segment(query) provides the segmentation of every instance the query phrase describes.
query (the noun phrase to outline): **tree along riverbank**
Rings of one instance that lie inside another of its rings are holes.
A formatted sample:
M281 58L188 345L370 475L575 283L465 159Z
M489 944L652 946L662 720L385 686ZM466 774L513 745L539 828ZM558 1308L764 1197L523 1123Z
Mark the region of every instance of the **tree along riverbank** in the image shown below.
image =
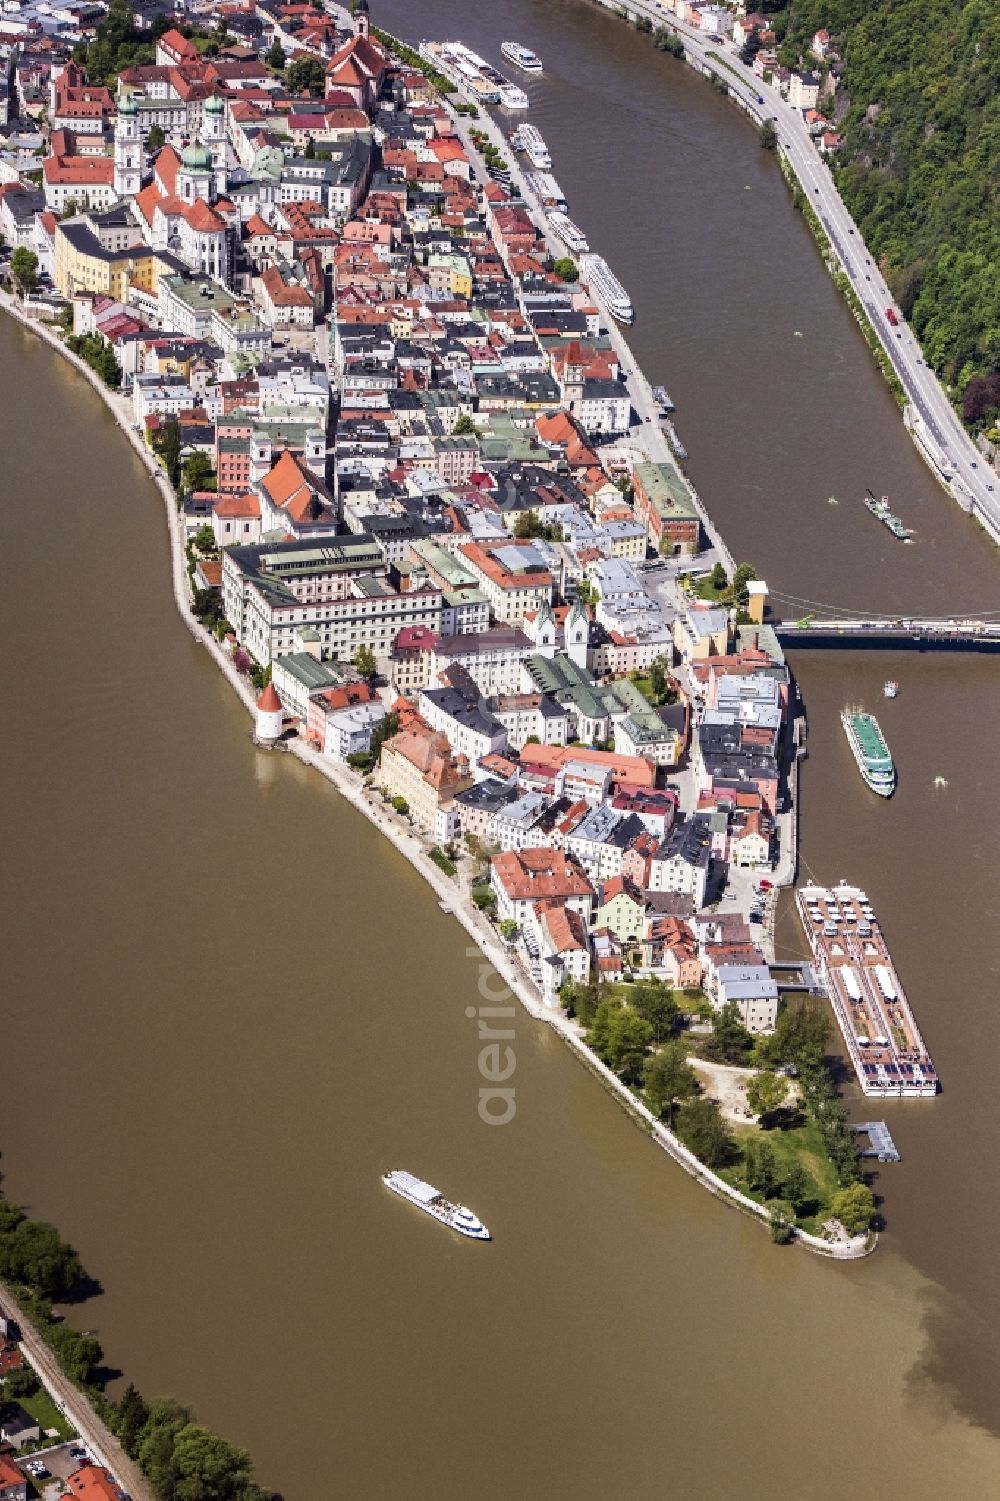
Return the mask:
M589 1047L570 1018L544 1005L540 992L518 966L513 954L469 898L463 896L432 860L424 843L366 796L360 776L323 757L297 737L284 747L326 777L350 803L379 829L424 878L458 920L483 955L497 970L529 1015L550 1025L626 1110L678 1164L709 1191L770 1226L769 1210L712 1170L632 1092L627 1084ZM237 670L232 657L194 615L186 555L176 497L158 461L133 429L130 404L105 386L90 367L64 345L54 331L27 318L11 296L2 293L0 303L25 327L34 331L75 366L105 402L159 490L166 512L172 563L172 585L176 606L189 631L210 653L252 717L256 698L246 677ZM874 1235L835 1243L795 1227L792 1238L821 1255L849 1260L866 1255L875 1247Z
M80 1302L99 1290L87 1275L76 1252L50 1224L32 1220L0 1194L0 1307L18 1324L21 1352L37 1373L56 1406L75 1427L95 1461L109 1469L135 1501L251 1501L269 1501L270 1494L256 1484L250 1455L197 1423L189 1410L170 1398L147 1404L131 1383L118 1403L108 1398L104 1389L110 1377L98 1339L79 1333L54 1313L53 1302ZM6 1384L0 1379L0 1400Z

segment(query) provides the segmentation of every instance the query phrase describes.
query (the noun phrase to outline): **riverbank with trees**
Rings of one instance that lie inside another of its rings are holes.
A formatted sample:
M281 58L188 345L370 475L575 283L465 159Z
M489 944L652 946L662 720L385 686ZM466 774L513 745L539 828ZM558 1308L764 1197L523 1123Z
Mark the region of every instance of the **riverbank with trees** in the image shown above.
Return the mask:
M147 1404L132 1383L117 1401L107 1397L106 1386L118 1373L107 1368L99 1339L79 1332L66 1323L56 1305L81 1304L101 1291L98 1283L88 1276L75 1249L49 1223L33 1220L0 1191L0 1283L7 1308L21 1320L29 1320L67 1380L79 1388L91 1407L95 1423L103 1424L107 1433L101 1444L114 1465L112 1435L150 1483L149 1498L174 1501L269 1501L270 1494L257 1485L248 1453L197 1423L190 1409L169 1398ZM42 1391L31 1367L21 1367L0 1382L0 1398L17 1400L65 1438L71 1431L49 1395ZM133 1489L134 1501L145 1499L131 1474L121 1473L118 1478Z
M817 1235L834 1219L848 1229L842 1210L851 1221L850 1234L867 1234L875 1218L875 1200L863 1179L859 1152L827 1058L832 1029L824 1007L812 997L785 1003L773 1035L755 1037L744 1027L733 1004L715 1012L700 995L675 992L654 980L625 984L566 984L561 995L568 1014L581 1026L586 1044L707 1167L740 1193L764 1207L774 1221ZM696 1064L703 1059L736 1075L742 1105L724 1109L711 1074L704 1085Z

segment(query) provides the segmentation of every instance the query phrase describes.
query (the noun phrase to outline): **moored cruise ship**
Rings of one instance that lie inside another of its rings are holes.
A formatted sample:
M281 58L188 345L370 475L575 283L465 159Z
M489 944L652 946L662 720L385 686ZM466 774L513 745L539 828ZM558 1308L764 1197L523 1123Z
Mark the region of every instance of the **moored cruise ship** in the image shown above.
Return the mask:
M587 255L581 261L580 267L581 275L589 286L591 291L600 297L616 320L622 323L631 324L634 320L634 311L630 298L622 285L611 271L604 259L598 255Z
M537 170L548 171L552 165L551 157L545 142L539 131L532 124L524 123L518 129L518 144L516 149L523 151Z
M891 796L896 787L896 773L893 759L879 725L874 716L854 707L844 708L841 717L843 726L858 767L867 786L875 793L886 798Z
M543 70L541 61L535 53L528 48L512 41L506 41L501 44L501 53L508 60L527 73L541 73Z
M462 43L456 41L442 42L422 41L418 49L419 55L453 83L464 89L482 104L502 104L509 109L527 109L529 104L527 96L522 89L514 85L480 56Z
M573 253L580 254L586 252L589 248L588 242L583 232L566 214L555 210L548 215L548 222L551 229L566 245Z
M830 889L811 883L798 889L797 905L818 974L829 997L835 1017L864 1095L883 1098L932 1097L938 1092L939 1078L899 979L875 913L865 891L843 882Z
M467 1237L482 1240L490 1240L490 1233L474 1213L463 1205L453 1203L445 1199L437 1189L404 1170L391 1170L384 1175L382 1180L386 1187L456 1232Z
M547 214L553 209L562 210L567 207L565 195L555 178L548 172L526 172L525 181Z

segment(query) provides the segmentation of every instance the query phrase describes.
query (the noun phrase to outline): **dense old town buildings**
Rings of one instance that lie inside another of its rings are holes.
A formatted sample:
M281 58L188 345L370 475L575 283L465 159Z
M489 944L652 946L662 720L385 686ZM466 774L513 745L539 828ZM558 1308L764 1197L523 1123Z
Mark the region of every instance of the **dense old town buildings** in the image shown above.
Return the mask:
M24 74L26 103L46 108L40 183L7 184L0 199L8 239L36 246L45 288L68 304L75 332L108 347L137 428L157 454L172 454L199 608L268 691L262 724L305 737L323 756L364 768L420 836L496 852L489 880L497 916L516 928L522 959L550 1003L566 980L646 972L736 1006L757 1031L774 1023L773 993L746 913L729 912L725 938L698 920L729 880L746 890L782 857L789 680L779 646L763 621L764 585L710 608L660 560L681 558L696 576L708 570L697 504L684 476L640 424L603 314L584 284L557 277L538 226L514 188L484 172L429 82L370 35L364 2L350 29L315 9L258 4L249 30L225 7L233 39L207 51L185 22L159 28L153 60L125 68L106 88L56 43ZM276 38L288 57L317 59L324 86L297 95L263 57ZM213 28L224 14L201 11L198 24Z

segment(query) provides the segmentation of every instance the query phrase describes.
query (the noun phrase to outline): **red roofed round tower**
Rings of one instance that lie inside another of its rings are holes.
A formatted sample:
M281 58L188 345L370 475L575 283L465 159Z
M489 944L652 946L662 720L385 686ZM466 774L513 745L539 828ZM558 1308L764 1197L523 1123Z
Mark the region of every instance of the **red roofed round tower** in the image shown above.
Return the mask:
M272 743L280 737L282 730L283 709L281 701L272 683L268 683L258 698L256 706L255 737L259 742Z

